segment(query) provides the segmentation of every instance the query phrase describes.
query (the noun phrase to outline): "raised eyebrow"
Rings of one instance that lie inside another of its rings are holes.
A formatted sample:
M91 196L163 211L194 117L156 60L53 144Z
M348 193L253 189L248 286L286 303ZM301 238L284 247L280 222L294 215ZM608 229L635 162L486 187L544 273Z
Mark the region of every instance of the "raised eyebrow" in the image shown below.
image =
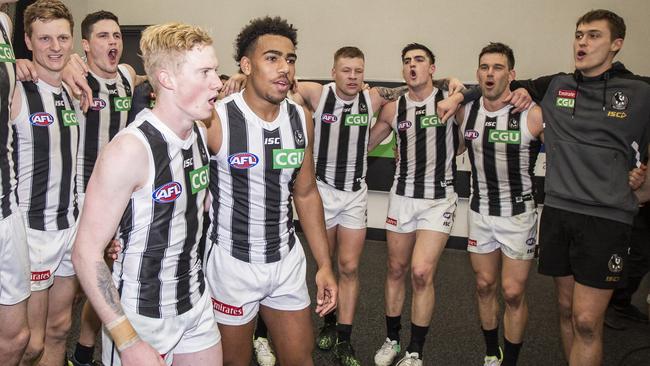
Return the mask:
M287 58L291 58L296 59L298 58L297 54L293 53L288 53L287 56Z

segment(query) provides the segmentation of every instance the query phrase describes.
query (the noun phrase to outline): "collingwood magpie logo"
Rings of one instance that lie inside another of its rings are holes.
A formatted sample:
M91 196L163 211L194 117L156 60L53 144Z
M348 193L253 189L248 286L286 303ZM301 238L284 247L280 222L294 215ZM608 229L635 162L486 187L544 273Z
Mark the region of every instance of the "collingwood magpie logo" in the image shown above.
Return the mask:
M519 129L519 120L515 118L511 118L508 123L509 129L516 130L514 129Z
M305 139L303 134L302 131L298 130L295 130L294 133L294 140L297 146L301 146L305 144Z
M623 267L623 260L619 255L615 254L613 254L610 259L608 263L608 268L610 272L614 273L618 273L622 271Z
M625 110L627 109L628 101L629 103L629 98L621 91L617 91L613 96L611 101L611 105L612 109L620 111Z
M361 114L368 113L368 109L366 104L364 103L360 103L359 106L359 113Z

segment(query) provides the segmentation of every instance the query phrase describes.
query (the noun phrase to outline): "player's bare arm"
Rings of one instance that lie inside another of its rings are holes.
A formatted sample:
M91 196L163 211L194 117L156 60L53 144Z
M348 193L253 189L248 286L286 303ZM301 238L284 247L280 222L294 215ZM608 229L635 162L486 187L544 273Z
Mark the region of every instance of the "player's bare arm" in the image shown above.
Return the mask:
M316 275L316 283L318 288L316 311L321 317L334 309L337 303L337 283L333 273L331 261L328 250L328 246L321 198L317 187L314 173L312 149L313 141L313 127L311 123L306 123L309 145L305 150L303 161L295 182L293 196L297 212L305 235L318 266L318 271ZM311 120L311 114L305 109L305 117L307 121Z
M311 111L315 111L318 106L319 101L323 88L321 84L314 82L302 81L294 80L295 85L294 90L304 101L307 108Z
M392 132L392 127L391 122L396 112L396 102L391 102L383 107L380 111L376 122L370 130L368 146L368 151L371 151Z
M207 129L207 142L208 148L211 154L216 154L219 152L222 142L222 133L221 122L217 112L213 110L211 119L203 121Z
M537 104L529 110L527 119L527 123L528 129L532 136L539 139L543 142L543 116L541 108Z

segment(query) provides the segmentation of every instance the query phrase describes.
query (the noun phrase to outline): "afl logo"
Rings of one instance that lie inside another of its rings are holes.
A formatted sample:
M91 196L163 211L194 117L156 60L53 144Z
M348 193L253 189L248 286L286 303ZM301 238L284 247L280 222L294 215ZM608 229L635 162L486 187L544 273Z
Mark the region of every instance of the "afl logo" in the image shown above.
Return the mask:
M470 129L465 131L464 136L465 140L473 140L479 137L479 132L475 130Z
M91 106L90 107L91 110L98 111L106 107L106 103L103 99L99 98L94 98Z
M182 191L182 186L177 182L170 182L158 187L152 194L152 199L158 203L169 203L175 201L181 195Z
M54 121L54 119L52 115L48 113L44 112L36 112L38 113L34 113L29 116L29 120L32 125L37 126L45 127L51 125Z
M407 130L412 126L412 122L405 120L406 121L402 121L398 122L397 127L399 131L403 131Z
M239 169L248 169L253 167L257 165L260 159L254 154L246 152L238 153L233 154L228 157L228 163L232 168Z
M334 115L329 113L325 113L321 115L321 120L323 123L327 123L329 124L337 122L338 118Z

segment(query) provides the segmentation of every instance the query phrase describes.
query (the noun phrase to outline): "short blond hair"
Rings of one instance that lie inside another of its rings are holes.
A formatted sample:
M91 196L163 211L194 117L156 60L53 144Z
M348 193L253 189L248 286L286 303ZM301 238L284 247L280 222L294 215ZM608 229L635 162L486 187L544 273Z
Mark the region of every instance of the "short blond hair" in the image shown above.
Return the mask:
M31 25L38 20L45 22L60 19L64 19L68 21L70 26L70 32L72 33L74 26L74 22L73 17L68 8L59 0L39 0L27 7L24 13L24 30L28 37L31 37L32 30Z
M176 71L185 61L185 53L197 46L212 45L213 41L209 34L203 29L197 26L174 22L157 25L149 26L143 31L140 43L140 49L145 71L154 90L157 91L159 86L158 81L154 76L156 71L164 67L170 67Z

